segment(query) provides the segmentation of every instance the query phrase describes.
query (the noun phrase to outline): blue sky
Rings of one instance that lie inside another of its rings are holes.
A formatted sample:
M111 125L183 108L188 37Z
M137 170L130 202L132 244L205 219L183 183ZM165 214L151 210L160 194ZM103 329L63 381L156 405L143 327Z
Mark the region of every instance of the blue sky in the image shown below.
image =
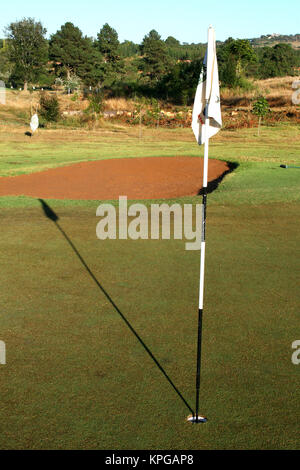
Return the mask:
M200 0L152 0L148 1L138 0L88 0L82 1L72 0L26 0L15 0L11 2L5 1L0 13L0 37L4 37L3 28L11 22L29 16L41 21L48 31L47 36L55 32L67 21L71 21L82 30L85 35L96 37L97 33L106 22L117 30L120 42L126 39L140 43L145 35L152 29L156 29L164 40L170 35L182 42L206 42L207 27L211 24L215 27L217 39L224 40L228 37L243 38L258 37L263 34L273 33L290 34L300 33L300 0L281 1L277 0L254 0L250 1L236 0L209 0L205 2Z

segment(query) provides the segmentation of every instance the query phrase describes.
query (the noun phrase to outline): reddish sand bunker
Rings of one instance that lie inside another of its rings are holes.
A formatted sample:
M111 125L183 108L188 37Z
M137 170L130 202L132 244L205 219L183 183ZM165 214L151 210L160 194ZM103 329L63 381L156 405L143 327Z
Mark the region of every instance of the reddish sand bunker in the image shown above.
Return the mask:
M100 200L117 199L121 194L131 199L153 199L197 195L202 186L203 170L203 159L195 157L149 157L147 158L135 158L113 159L85 162L25 175L0 178L0 196L9 195L23 195L42 198L65 199L81 199ZM212 181L229 169L225 161L209 160L208 171L208 181Z

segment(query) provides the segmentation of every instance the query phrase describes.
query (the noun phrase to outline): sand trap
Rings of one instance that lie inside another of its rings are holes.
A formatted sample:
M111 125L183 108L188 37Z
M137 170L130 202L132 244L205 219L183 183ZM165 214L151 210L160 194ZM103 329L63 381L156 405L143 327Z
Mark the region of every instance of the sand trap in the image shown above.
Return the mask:
M101 200L117 199L121 194L131 199L155 199L197 195L202 186L203 170L203 158L193 157L149 157L147 158L135 158L111 159L85 162L25 175L0 178L0 196L9 195L23 195L42 198ZM208 173L208 182L215 179L230 169L225 161L209 160Z

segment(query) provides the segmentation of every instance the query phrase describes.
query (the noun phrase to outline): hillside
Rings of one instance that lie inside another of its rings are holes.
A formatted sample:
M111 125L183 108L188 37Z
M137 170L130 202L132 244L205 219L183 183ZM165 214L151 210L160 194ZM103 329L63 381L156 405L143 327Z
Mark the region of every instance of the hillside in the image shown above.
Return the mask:
M300 34L290 35L283 35L275 33L264 35L263 35L259 38L253 38L249 39L250 43L255 47L264 47L269 46L271 47L277 44L282 43L291 44L291 46L295 49L300 49Z
M168 103L162 101L156 104L156 109L150 102L140 109L140 104L130 99L118 98L106 99L103 103L103 111L97 118L93 112L88 111L89 101L79 92L76 98L62 91L48 91L48 95L56 95L60 106L61 118L58 123L48 124L41 120L42 127L67 128L83 128L92 129L110 126L115 124L119 126L136 125L141 124L145 126L174 128L179 127L191 127L192 106L172 106ZM292 103L293 83L296 77L279 77L270 79L253 81L253 89L249 90L222 88L221 93L223 124L224 129L234 129L244 127L257 127L258 120L251 111L254 101L261 95L265 96L270 106L271 111L265 119L265 123L271 125L281 122L287 122L300 123L300 108ZM32 114L36 110L40 111L39 101L40 97L40 91L28 92L8 89L6 95L6 106L2 105L0 111L0 126L1 130L14 127L26 130ZM142 113L140 122L140 112Z

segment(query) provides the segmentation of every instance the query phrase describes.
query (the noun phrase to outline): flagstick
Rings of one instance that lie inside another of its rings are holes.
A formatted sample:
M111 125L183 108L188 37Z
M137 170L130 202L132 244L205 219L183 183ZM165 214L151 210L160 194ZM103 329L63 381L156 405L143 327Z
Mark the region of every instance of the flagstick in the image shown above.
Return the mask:
M209 144L208 131L209 124L208 109L208 100L206 100L205 115L205 131L204 154L203 181L203 185L202 192L203 190L202 225L201 243L200 260L200 272L199 295L198 325L197 355L196 389L196 413L195 422L206 422L206 418L199 416L199 405L200 383L201 362L202 332L203 305L204 289L204 277L205 255L205 241L206 219L207 186L208 172L208 148Z
M201 72L199 82L196 91L193 111L192 126L196 139L199 145L204 144L204 155L203 184L202 193L203 197L202 212L202 225L201 242L200 265L199 296L198 323L197 356L196 387L196 407L195 416L188 417L188 421L195 423L204 422L208 420L204 417L199 415L200 376L201 368L202 330L203 312L204 282L205 258L205 243L206 221L207 188L208 170L208 158L209 136L216 134L222 125L219 92L218 74L216 50L215 35L214 29L210 25L208 32L207 51L203 63L203 68ZM210 128L210 120L209 116L214 118L214 125ZM205 117L203 124L202 114L203 109Z

